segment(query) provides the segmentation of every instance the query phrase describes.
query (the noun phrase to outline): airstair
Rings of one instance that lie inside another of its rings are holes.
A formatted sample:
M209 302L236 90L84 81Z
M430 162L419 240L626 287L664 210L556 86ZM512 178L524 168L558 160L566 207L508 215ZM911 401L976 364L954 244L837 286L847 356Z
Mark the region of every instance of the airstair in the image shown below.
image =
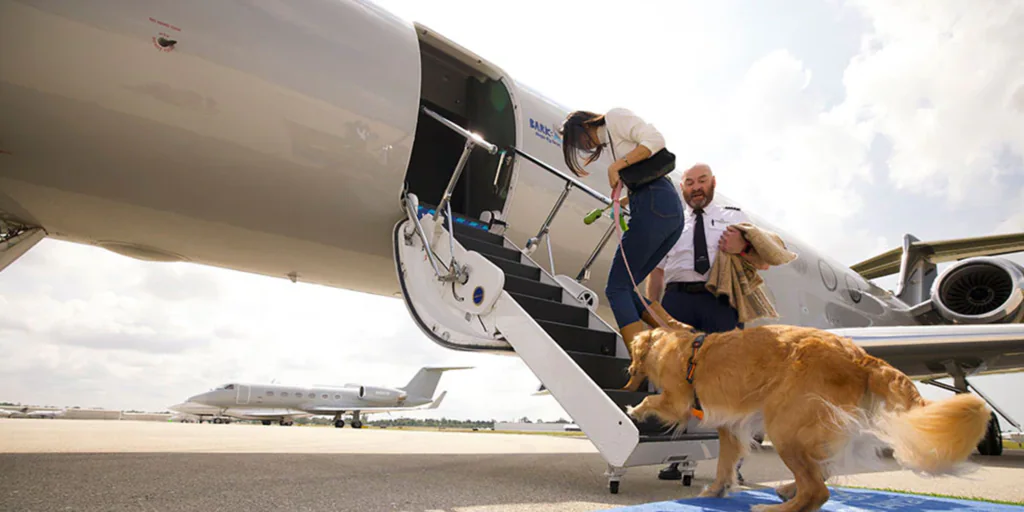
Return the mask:
M435 205L421 204L413 193L403 194L404 219L396 224L393 234L396 268L407 308L420 329L435 342L450 349L514 354L520 357L593 444L606 461L609 491L617 494L620 480L628 467L679 462L684 484L690 486L697 461L718 457L717 432L698 428L695 420L672 431L655 419L637 423L625 413L626 406L638 404L645 396L656 392L645 382L637 393L622 390L628 379L629 354L618 331L595 314L597 295L581 283L588 268L615 232L610 227L578 276L552 275L529 256L547 235L547 230L569 191L575 187L607 206L611 200L576 180L514 147L502 150L424 107L425 112L467 138L464 152L441 200ZM536 236L528 240L525 251L503 235L492 232L492 223L450 214L450 196L470 152L477 147L493 154L504 151L499 166L507 161L506 155L516 155L563 179L567 185Z

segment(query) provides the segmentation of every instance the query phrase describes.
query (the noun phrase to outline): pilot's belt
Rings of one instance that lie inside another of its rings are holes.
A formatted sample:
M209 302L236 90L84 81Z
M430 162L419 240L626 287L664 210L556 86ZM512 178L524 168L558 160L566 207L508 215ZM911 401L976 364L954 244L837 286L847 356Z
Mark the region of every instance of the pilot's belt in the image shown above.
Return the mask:
M678 291L692 294L701 293L710 293L706 288L706 281L698 281L696 282L671 282L666 285L666 291Z

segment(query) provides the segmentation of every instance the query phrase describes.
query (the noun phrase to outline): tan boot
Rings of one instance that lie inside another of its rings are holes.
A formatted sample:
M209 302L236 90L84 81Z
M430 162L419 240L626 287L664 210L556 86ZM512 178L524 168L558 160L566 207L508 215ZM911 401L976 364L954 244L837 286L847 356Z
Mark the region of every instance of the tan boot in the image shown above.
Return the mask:
M649 329L648 325L645 325L644 321L636 321L623 327L619 330L624 342L631 352L632 339L639 333Z
M650 328L641 320L632 323L620 328L620 333L632 359L632 340L640 333ZM632 375L623 389L630 391L636 391L645 378L638 375Z
M685 330L690 328L690 327L673 318L662 306L659 302L653 301L649 304L651 310L671 329L680 330ZM643 320L653 327L661 327L661 324L655 319L651 315L645 308L641 315Z

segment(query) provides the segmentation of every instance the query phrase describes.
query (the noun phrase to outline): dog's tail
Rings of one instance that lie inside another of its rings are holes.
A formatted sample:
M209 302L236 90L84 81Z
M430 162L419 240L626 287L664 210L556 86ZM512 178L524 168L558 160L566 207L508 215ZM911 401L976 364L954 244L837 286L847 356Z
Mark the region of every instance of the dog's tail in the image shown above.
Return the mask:
M882 361L870 357L868 386L872 394L884 400L885 404L875 417L878 436L891 447L898 463L905 468L927 474L951 474L958 465L966 460L985 434L991 413L985 402L976 395L968 393L958 394L940 401L928 401L922 398L912 381L904 374Z

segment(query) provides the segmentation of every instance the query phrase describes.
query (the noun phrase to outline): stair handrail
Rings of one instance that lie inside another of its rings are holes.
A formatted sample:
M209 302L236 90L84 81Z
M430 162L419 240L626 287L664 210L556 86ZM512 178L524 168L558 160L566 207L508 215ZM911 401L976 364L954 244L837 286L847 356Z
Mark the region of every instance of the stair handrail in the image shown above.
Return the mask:
M577 188L607 207L612 205L611 199L571 176L522 150L514 146L509 148L516 154L521 156L532 163L565 181L565 187L536 235L527 241L524 252L531 255L543 238L547 241L551 273L554 274L554 260L550 240L550 226L572 188ZM614 223L609 227L576 276L576 281L581 282L589 276L589 269L595 261L611 237L615 227ZM624 216L629 214L628 206L622 206L620 211Z
M528 240L524 252L531 254L543 239L547 243L551 274L555 274L555 268L550 236L550 226L572 189L577 188L607 207L612 205L613 200L573 177L515 146L511 146L501 150L502 154L509 150L565 182L565 186L536 235ZM499 153L499 147L425 106L420 106L421 111L466 139L462 154L436 208L438 216L445 215L449 226L449 244L454 245L453 221L450 208L450 198L473 149L479 146L492 155ZM582 281L589 276L589 269L607 244L614 230L614 223L604 234L576 276L576 281ZM464 282L467 277L463 269L456 261L452 251L452 259L447 275L441 275L435 264L434 270L442 280ZM415 221L418 233L428 248L428 257L434 265L434 259L430 257L430 249L438 240L443 223L437 222L431 241L427 239L418 216L414 215L411 220ZM623 215L629 215L629 206L624 206L620 209ZM499 161L499 173L503 162L503 156Z
M455 257L454 246L454 221L451 213L450 202L452 194L472 151L476 147L480 147L492 155L498 153L498 147L487 141L481 136L466 129L425 106L420 106L421 111L457 133L466 139L463 151L438 204L435 210L439 217L444 214L447 220L451 259L447 275L438 277L443 281L455 281L463 284L469 279L465 268L459 265ZM430 240L424 239L424 243L428 248L438 242L444 222L437 222ZM421 237L425 236L417 215L415 219L418 228L417 232Z
M469 131L456 123L444 117L425 106L419 107L424 113L433 118L462 136L468 140L473 140L475 144L481 147L491 154L495 154L498 150L497 146L487 141L477 134Z

